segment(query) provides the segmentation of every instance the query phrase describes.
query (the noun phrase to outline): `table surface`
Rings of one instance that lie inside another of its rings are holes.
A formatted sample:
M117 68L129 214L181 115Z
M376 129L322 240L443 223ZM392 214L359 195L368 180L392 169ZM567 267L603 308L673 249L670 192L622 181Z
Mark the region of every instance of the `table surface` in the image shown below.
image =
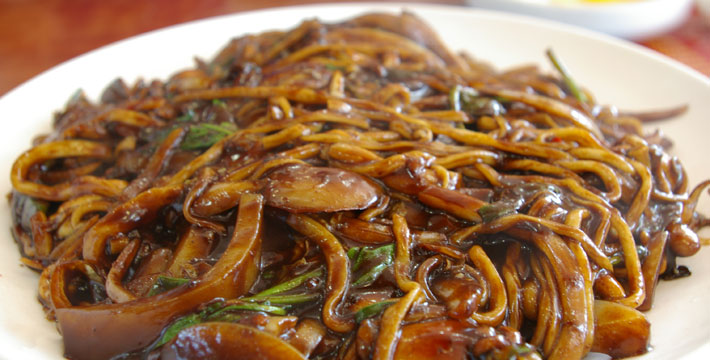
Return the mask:
M257 9L308 3L329 2L325 0L125 0L0 0L0 96L30 78L60 63L90 50L133 35L179 23L224 14ZM710 76L710 23L702 21L695 10L682 26L666 34L641 41L643 45L677 59L705 74ZM454 5L463 5L465 0L406 0L410 3L434 3Z

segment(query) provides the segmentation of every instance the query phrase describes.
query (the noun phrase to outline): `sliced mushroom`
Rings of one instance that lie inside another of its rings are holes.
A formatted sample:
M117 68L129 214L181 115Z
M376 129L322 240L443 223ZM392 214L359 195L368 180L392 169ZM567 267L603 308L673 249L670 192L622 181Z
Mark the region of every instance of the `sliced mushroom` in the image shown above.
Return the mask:
M263 191L267 204L294 213L332 212L339 211L364 209L376 203L382 193L379 187L361 175L341 169L318 167L298 164L279 168L267 175L267 182Z

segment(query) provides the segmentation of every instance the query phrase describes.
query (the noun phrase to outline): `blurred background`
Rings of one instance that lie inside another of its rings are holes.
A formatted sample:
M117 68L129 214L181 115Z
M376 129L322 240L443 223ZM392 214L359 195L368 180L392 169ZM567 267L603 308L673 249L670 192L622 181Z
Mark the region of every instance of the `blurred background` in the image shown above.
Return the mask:
M0 0L0 96L23 82L55 65L103 45L148 31L183 22L236 12L283 6L334 1L316 0L59 0ZM434 1L408 0L407 3L431 3L492 8L552 18L556 20L577 23L583 18L594 22L587 26L608 25L600 30L624 37L683 62L710 77L710 16L705 17L699 5L694 0L457 0L444 0ZM648 21L650 16L662 16L658 19Z

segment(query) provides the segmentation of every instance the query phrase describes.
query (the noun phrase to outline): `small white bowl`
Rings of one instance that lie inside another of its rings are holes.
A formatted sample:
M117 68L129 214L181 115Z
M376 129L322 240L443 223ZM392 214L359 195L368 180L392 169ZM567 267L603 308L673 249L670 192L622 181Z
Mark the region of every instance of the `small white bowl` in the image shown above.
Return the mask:
M669 31L687 19L693 5L693 0L643 0L628 2L596 3L566 2L550 0L466 0L470 6L526 14L584 27L627 39L638 40Z

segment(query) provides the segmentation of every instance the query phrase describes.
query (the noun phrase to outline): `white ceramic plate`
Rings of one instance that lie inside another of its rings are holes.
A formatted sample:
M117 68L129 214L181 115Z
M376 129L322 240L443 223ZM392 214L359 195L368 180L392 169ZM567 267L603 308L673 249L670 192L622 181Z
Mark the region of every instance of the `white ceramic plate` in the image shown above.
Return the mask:
M467 3L475 7L520 13L553 20L584 27L627 39L640 39L666 32L678 25L688 17L693 4L693 0L643 0L595 3L570 0L467 0Z
M231 15L177 26L153 32L113 44L66 62L34 78L0 98L0 171L6 174L0 182L0 194L10 192L9 173L13 160L27 148L35 135L49 130L52 113L61 108L68 97L79 87L96 99L105 85L118 76L132 82L139 77L164 79L174 71L191 66L194 55L208 59L233 36L244 33L295 26L301 19L317 17L326 20L337 20L371 10L399 11L405 8L418 14L435 27L451 48L465 50L502 68L520 64L537 63L548 69L543 50L551 46L565 62L578 81L595 93L601 102L615 104L624 109L645 110L689 104L691 110L679 118L658 125L676 141L675 153L683 160L693 184L710 177L710 168L707 164L708 135L710 131L710 80L686 67L637 46L583 30L523 17L466 8L394 4L360 5L345 4L285 8ZM20 265L18 252L10 234L10 216L7 204L0 204L0 229L5 232L0 243L0 357L10 359L56 359L62 356L61 339L52 322L46 321L37 298L37 274ZM654 350L644 358L658 359L699 357L710 350L710 311L707 304L710 300L710 251L704 248L696 257L681 260L695 273L691 277L661 284L656 296L655 308L648 314L652 323L652 343ZM710 207L703 205L706 214Z

